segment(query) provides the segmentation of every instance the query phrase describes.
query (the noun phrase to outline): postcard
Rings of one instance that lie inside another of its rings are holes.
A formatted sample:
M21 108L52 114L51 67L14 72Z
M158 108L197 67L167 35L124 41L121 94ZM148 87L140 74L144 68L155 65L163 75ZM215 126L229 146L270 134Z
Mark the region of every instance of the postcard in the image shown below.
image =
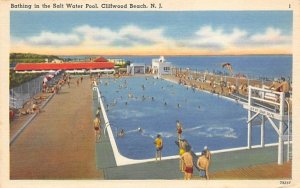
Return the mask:
M297 187L299 173L298 156L298 138L297 117L292 115L298 112L298 95L299 28L299 1L270 0L266 1L178 1L155 0L151 1L123 0L89 1L12 1L1 1L1 118L1 187L97 187L120 187L160 186L169 187L263 187Z

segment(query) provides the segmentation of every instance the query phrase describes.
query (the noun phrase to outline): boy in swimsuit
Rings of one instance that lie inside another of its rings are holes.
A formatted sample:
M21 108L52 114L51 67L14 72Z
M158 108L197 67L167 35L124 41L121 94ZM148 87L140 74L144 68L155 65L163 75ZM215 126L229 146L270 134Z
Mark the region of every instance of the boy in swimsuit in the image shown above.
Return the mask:
M192 178L193 170L193 158L190 152L184 152L186 153L182 154L181 158L183 162L184 176L184 180L190 180Z
M96 114L94 121L93 122L95 133L96 142L99 142L100 141L101 127L100 123L101 123L99 118Z
M161 137L162 136L158 134L156 139L155 139L154 143L156 147L156 160L157 162L157 157L158 159L158 156L161 161L162 154L163 142Z
M205 152L202 152L201 156L198 158L197 165L200 170L200 177L203 177L207 179L208 181L209 177L208 169L209 165L209 161L206 156Z

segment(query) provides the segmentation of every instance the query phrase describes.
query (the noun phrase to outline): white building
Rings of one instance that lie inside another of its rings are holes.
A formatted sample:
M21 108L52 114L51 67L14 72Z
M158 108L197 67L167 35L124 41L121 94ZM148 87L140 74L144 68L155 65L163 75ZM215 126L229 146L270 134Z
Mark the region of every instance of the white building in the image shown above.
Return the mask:
M146 65L142 64L133 63L128 66L127 67L127 73L132 75L137 74L145 74L145 66Z
M115 65L120 66L127 64L126 63L125 59L119 59L113 58L115 59L108 59L108 61L114 63Z
M63 60L58 59L54 59L50 62L53 63L63 63Z
M152 59L152 73L155 74L161 75L165 74L169 74L173 73L171 71L171 64L170 62L166 62L165 58L162 56L158 59Z

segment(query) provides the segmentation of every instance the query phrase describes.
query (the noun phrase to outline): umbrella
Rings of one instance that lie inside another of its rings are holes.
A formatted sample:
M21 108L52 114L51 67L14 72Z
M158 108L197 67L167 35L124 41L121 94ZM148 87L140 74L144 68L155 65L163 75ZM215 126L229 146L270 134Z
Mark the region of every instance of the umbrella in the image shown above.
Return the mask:
M46 82L48 81L47 77L44 77L43 81Z

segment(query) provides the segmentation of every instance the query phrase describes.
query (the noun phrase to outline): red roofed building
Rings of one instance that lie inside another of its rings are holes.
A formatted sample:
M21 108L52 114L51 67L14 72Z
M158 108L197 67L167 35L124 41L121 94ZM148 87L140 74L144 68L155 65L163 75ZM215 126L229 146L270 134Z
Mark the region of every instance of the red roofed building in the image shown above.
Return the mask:
M100 58L97 58L93 61L96 62L108 62L108 60L103 57L98 57Z
M109 72L114 73L114 63L108 62L70 62L66 63L18 63L15 68L14 70L18 73L28 73L33 72L31 73L44 72L54 72L58 70L63 70L70 73L75 73L75 72L79 73L83 73L104 72Z

